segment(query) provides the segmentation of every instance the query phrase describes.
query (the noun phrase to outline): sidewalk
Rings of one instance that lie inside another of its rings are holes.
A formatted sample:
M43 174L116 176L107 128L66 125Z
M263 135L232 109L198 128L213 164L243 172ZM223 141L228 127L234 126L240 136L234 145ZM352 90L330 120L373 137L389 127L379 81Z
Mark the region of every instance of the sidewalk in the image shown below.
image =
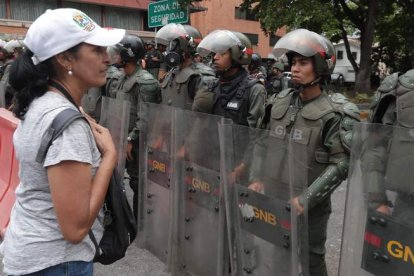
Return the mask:
M131 276L168 276L172 274L166 272L166 268L164 264L160 262L157 258L147 251L143 249L138 248L137 244L135 243L130 246L127 252L127 255L121 260L111 265L107 265L95 264L94 269L94 275L99 276L110 276L114 275Z

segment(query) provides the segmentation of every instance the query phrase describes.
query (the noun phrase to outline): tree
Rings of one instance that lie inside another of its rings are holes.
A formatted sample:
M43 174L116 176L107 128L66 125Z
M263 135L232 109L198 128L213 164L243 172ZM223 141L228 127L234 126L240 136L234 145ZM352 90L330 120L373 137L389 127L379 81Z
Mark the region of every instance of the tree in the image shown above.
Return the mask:
M287 26L291 29L304 28L323 34L336 43L341 39L344 41L348 58L353 66L356 75L355 92L371 92L370 80L372 67L373 46L375 41L380 46L374 54L377 61L392 61L392 66L401 66L405 68L413 65L413 28L409 28L412 24L414 4L412 0L383 1L373 0L309 0L305 1L291 0L243 0L241 7L245 9L251 9L260 22L262 30L266 33L272 33L282 26ZM355 61L349 46L348 35L353 33L359 30L361 43L361 57L359 66ZM183 6L200 1L178 0ZM395 30L390 31L391 27L387 19L392 21ZM391 39L392 35L398 35L400 40ZM405 39L412 43L403 43ZM389 30L386 34L381 30ZM410 35L402 35L408 33Z
M374 58L373 60L377 65L380 60L396 71L404 72L410 69L414 68L414 48L411 46L414 45L414 28L410 27L414 21L414 2L407 0L394 2L392 6L393 12L387 16L380 17L378 21L375 40L378 41L377 45L374 49Z
M294 28L302 27L320 33L325 33L330 39L334 41L339 38L343 39L346 48L347 56L354 68L356 75L355 91L362 92L370 92L371 57L376 22L381 10L385 12L387 4L380 4L384 1L370 0L356 0L352 1L342 0L316 0L306 1L284 0L243 0L242 8L252 8L257 14L261 24L262 29L266 32L273 32L279 27L285 25ZM356 30L360 30L361 40L361 59L358 67L351 53L348 38L348 34Z

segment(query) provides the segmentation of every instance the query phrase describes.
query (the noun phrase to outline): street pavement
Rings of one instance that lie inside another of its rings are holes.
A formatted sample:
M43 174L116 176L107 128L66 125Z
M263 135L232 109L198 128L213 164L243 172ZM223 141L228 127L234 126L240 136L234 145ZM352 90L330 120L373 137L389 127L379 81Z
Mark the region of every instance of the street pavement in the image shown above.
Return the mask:
M110 276L114 275L131 276L167 276L171 274L166 271L166 266L149 252L143 249L138 248L137 244L135 243L130 246L127 252L126 257L119 261L111 265L106 266L98 264L95 264L95 270L94 275L101 276ZM328 272L330 276L336 276L337 274L339 262L339 255L341 243L342 228L346 191L346 184L344 181L336 190L332 195L332 206L333 210L330 219L328 229L328 239L326 245L327 251L326 256L326 260L328 268ZM2 264L0 255L0 275L4 275Z

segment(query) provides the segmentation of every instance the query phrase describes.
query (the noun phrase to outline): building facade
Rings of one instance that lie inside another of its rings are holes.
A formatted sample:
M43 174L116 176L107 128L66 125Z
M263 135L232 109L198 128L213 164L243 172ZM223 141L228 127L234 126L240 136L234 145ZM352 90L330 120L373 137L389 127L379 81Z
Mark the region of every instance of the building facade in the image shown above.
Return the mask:
M351 83L355 82L355 71L352 65L347 56L345 45L342 40L339 42L334 44L336 55L336 64L334 70L335 73L341 73L344 77L344 82ZM357 64L359 65L360 61L360 53L361 53L359 40L355 39L348 39L350 47L351 53Z
M75 8L83 11L101 26L107 27L122 28L128 30L128 32L137 34L144 38L152 38L155 34L149 31L147 24L147 10L150 0L73 0L69 1L63 0L0 0L0 37L7 40L12 39L19 39L23 37L31 23L47 9L66 8Z
M129 33L137 34L145 40L153 38L156 30L148 28L148 4L155 1L145 0L0 0L0 38L6 40L23 38L30 24L47 9L52 9L64 7L76 8L82 10L101 26L127 29ZM254 52L258 53L264 58L272 58L271 51L278 39L286 33L286 28L279 29L276 33L266 36L260 27L260 24L251 11L244 11L239 7L243 0L205 0L194 3L195 9L191 9L190 19L189 23L199 29L203 36L216 29L227 29L241 32L247 35L252 42ZM199 8L199 12L194 12Z
M262 58L272 58L271 51L278 39L286 33L286 28L284 27L277 30L276 33L266 36L260 27L260 24L251 11L243 11L240 7L242 0L204 0L199 2L194 3L194 7L207 8L207 10L195 13L191 13L190 18L191 25L192 25L199 29L203 36L216 29L227 29L241 32L248 36L252 43L254 52L260 54Z

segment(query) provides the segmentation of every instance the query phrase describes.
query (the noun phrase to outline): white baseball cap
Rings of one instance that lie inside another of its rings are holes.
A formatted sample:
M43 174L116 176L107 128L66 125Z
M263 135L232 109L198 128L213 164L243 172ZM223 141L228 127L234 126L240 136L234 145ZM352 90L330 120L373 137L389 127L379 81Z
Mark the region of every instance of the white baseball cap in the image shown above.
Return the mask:
M98 25L88 16L80 10L68 8L61 8L63 9L48 10L34 21L28 30L23 43L32 51L34 55L32 59L35 65L69 49L81 43L85 43L93 45L107 47L119 43L125 35L125 30L121 29L107 28L103 28Z

